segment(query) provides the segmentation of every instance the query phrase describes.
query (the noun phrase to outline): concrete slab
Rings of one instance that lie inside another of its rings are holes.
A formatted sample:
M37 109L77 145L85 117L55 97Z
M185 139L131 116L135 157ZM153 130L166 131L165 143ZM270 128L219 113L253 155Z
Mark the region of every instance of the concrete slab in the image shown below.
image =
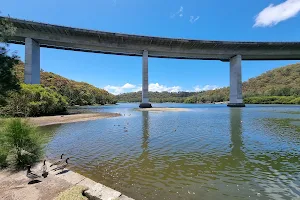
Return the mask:
M122 194L117 200L135 200L133 199Z
M11 200L37 200L41 199L46 200L51 200L57 196L61 192L71 187L72 185L64 180L60 179L55 176L51 174L46 178L38 178L41 182L33 184L27 184L31 181L26 177L26 171L22 171L17 173L11 173L7 171L0 171L1 176L2 178L0 184L0 199ZM33 170L37 170L35 167Z
M103 185L81 175L69 170L59 171L50 171L55 168L55 166L50 168L50 163L46 161L47 169L49 172L48 177L36 179L40 181L40 182L33 184L27 184L31 181L26 176L26 171L21 171L16 173L12 173L4 170L0 171L0 199L11 200L51 200L55 198L64 191L76 185L81 186L88 188L87 192L87 196L91 199L112 200L112 199L129 200L133 200L117 191ZM42 174L41 169L42 163L38 163L35 167L32 167L32 171L38 174Z
M77 185L86 186L84 187L91 188L97 184L98 183L88 178L85 178L85 179L78 183Z
M73 185L75 185L79 183L85 179L86 177L83 176L72 171L68 170L64 170L61 175L60 172L57 172L55 175L61 179L62 179Z
M119 192L103 185L98 183L95 186L88 190L83 193L88 197L89 200L109 200L118 199L122 194Z

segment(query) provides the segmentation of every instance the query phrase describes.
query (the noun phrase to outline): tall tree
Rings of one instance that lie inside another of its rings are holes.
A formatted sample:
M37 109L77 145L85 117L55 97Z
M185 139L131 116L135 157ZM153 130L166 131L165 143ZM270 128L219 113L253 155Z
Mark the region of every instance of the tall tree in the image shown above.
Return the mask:
M10 23L8 19L1 19L0 22L0 42L4 43L0 46L0 105L4 104L5 102L5 98L7 95L9 91L19 90L20 88L18 81L18 80L14 71L14 67L18 62L17 56L16 55L12 55L12 56L8 55L8 51L6 41L7 43L7 39L15 33L16 29L11 22Z
M13 26L13 24L9 21L10 20L6 18L4 19L0 19L0 42L7 42L7 39L11 36L15 34L16 29L17 28Z

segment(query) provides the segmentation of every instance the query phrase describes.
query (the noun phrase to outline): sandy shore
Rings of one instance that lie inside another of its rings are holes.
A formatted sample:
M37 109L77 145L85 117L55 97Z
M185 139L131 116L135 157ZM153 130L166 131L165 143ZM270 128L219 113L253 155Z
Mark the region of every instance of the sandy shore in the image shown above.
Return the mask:
M86 113L84 114L77 114L67 115L53 116L33 117L28 118L30 123L31 123L38 126L44 126L57 124L61 124L77 122L93 120L108 118L122 116L118 113Z
M161 108L155 107L157 108L139 108L135 110L140 111L145 111L160 112L167 112L171 111L176 112L185 111L189 111L189 109L185 108Z

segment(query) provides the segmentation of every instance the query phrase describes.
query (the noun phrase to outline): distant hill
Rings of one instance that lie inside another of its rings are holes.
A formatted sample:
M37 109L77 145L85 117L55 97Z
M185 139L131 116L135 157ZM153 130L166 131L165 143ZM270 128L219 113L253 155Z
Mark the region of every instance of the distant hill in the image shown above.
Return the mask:
M183 103L187 97L193 96L201 93L199 92L149 92L149 98L151 102L155 102L159 103L166 102L170 102ZM117 101L120 102L140 102L142 97L142 92L140 91L138 92L124 93L116 96Z
M249 79L249 80L243 83L243 91L245 94L245 96L255 96L259 95L272 96L290 96L295 95L300 96L300 63L296 63L288 66L278 68L268 71L257 77Z
M48 72L41 70L41 84L45 86L53 89L63 96L67 97L67 102L68 100L69 105L82 105L105 104L112 104L116 103L115 96L103 89L98 88L94 86L84 82L79 82L72 80L66 78L61 76L54 73ZM23 83L24 77L24 63L20 62L20 64L16 65L16 73L19 80Z
M249 79L249 80L243 83L243 95L247 103L251 103L250 99L253 97L268 97L289 96L300 97L300 63L299 63L277 68L266 72L257 77ZM160 93L156 93L150 92L149 96L150 102L175 102L198 103L216 102L229 101L229 87L225 87L219 89L196 93L194 92L188 92L170 93L166 92ZM130 93L118 95L116 97L118 101L133 102L139 102L141 98L141 91L136 93ZM265 103L263 102L257 101L257 103ZM180 95L184 93L184 96ZM277 101L274 102L278 103Z

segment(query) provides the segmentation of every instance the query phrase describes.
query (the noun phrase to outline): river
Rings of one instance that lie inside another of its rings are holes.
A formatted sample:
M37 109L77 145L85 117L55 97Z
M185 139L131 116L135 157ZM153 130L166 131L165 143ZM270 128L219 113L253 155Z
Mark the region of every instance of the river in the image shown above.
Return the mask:
M224 200L249 199L293 199L300 198L300 162L299 158L300 142L300 133L294 128L274 122L272 119L290 119L295 126L299 125L300 113L300 106L260 105L248 105L244 108L229 108L225 105L189 104L154 104L155 107L169 107L190 108L188 112L142 112L134 110L139 104L121 104L114 106L84 107L94 112L115 112L122 113L121 117L74 123L55 126L50 126L46 128L53 133L46 147L46 154L48 158L57 159L62 152L71 157L69 168L94 180L122 192L126 195L136 199L169 199L173 200L186 199L220 199Z

